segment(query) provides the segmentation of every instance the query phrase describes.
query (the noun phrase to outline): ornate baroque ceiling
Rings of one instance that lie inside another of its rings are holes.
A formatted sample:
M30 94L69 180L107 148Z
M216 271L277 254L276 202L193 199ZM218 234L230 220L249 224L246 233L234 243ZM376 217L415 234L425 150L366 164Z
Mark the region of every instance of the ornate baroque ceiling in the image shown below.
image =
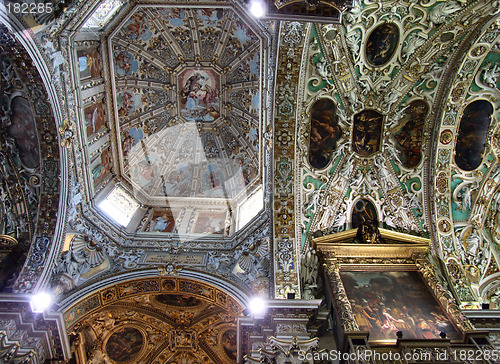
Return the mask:
M293 291L297 298L317 295L317 258L311 248L311 238L352 229L364 219L374 220L382 227L432 239L431 259L443 285L452 291L462 308L477 307L482 301L498 305L500 249L498 128L499 84L499 3L479 1L355 1L352 8L344 12L341 24L305 23L298 21L251 20L241 1L201 1L130 2L124 3L77 2L47 28L33 27L34 47L42 51L46 86L61 98L52 99L64 153L69 152L62 165L62 193L69 202L61 208L60 219L65 218L50 259L37 265L53 276L52 285L72 294L112 274L133 274L160 264L182 275L197 272L217 276L249 291L281 299ZM120 211L131 210L131 221L121 225L99 207L114 191L120 191L114 201ZM38 280L35 268L28 262L19 280L36 287Z

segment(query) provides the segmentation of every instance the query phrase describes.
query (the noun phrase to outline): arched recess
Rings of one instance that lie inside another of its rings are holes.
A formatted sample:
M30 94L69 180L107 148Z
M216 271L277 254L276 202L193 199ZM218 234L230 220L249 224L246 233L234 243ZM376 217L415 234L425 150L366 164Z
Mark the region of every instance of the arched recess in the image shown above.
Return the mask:
M332 154L335 150L337 141L342 137L342 131L338 124L338 119L336 113L337 107L333 100L326 98L321 98L313 103L310 110L310 131L309 156L309 162L312 167L318 169L323 169L330 163Z
M55 89L47 68L29 30L23 30L17 19L6 18L6 14L0 13L0 32L2 36L0 40L0 95L2 106L0 112L1 126L0 149L2 169L0 180L2 187L2 213L0 225L9 228L2 230L2 251L6 241L15 243L6 256L0 272L1 289L24 292L30 292L47 283L46 279L51 272L48 265L60 240L64 219L65 204L59 202L65 181L65 152L59 144L57 116L61 114L55 96Z
M352 228L357 228L364 224L377 225L379 220L378 216L377 209L372 201L366 198L360 198L354 202L352 207L350 219Z
M77 363L100 363L112 359L117 362L152 363L194 358L209 363L234 363L236 356L236 320L241 314L249 297L247 293L234 286L216 278L194 272L182 271L183 276L175 275L157 276L152 271L143 271L140 277L135 272L135 278L130 279L131 274L115 277L103 283L97 283L81 292L76 293L64 300L61 304L67 330L72 341L72 355ZM87 296L85 292L93 292Z
M468 104L465 109L461 118L455 150L455 161L458 167L465 171L471 171L479 167L483 159L483 155L488 131L491 121L491 116L494 110L492 104L486 100L477 100Z

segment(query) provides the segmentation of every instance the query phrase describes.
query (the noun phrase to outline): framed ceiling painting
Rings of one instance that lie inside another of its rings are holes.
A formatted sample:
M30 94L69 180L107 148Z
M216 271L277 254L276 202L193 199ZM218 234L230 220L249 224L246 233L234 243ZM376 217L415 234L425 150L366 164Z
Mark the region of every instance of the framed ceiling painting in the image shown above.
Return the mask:
M463 342L466 333L472 329L470 322L464 317L452 296L439 282L427 257L430 240L382 229L388 244L372 244L346 243L344 237L332 235L314 239L313 243L324 261L325 276L333 309L333 316L337 321L337 338L346 345L350 338L364 336L371 345L395 345L399 339L418 341L443 340L443 336L451 342Z

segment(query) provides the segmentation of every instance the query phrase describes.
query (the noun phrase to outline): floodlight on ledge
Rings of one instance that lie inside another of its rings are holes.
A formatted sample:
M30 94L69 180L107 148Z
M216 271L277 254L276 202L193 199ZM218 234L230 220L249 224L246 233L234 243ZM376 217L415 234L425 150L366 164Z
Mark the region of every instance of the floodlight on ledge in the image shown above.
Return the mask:
M266 304L265 300L259 297L254 297L250 302L248 308L250 311L252 315L260 315L264 314L267 308L267 304Z
M252 16L256 18L261 18L266 15L266 5L264 1L265 0L250 0L249 3L249 10Z
M37 313L41 313L43 312L51 306L53 299L52 295L46 292L41 292L34 295L31 299L30 304L32 312Z

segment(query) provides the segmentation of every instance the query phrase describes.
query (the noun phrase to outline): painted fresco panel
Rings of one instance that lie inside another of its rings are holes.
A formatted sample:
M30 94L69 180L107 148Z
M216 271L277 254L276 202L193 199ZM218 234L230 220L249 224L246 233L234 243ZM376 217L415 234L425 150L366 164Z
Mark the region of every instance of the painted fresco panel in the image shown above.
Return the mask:
M491 121L491 116L493 112L493 107L490 102L483 100L478 100L469 104L464 111L460 123L456 145L455 161L458 167L465 171L471 171L479 167L482 161L488 129Z
M214 71L210 69L188 69L179 75L179 92L181 96L180 101L180 113L187 121L208 122L216 120L220 115L220 79L218 74Z
M26 167L35 168L40 165L40 156L37 132L33 113L29 101L25 98L18 96L13 99L11 103L11 125L8 129L8 133L9 137L13 138L18 149L21 161Z
M127 38L134 41L147 41L152 37L152 33L143 14L139 13L135 13L131 18L124 26L122 30L123 35Z
M127 362L132 360L142 349L144 345L144 338L142 334L138 329L131 327L125 327L113 333L107 341L105 349L107 355L116 362Z
M353 207L351 217L352 228L357 228L364 224L378 224L377 212L375 207L372 202L366 199L359 199Z
M152 219L149 225L148 231L153 232L165 232L169 233L173 231L175 227L175 219L171 210L169 209L164 209L160 210L155 210L153 213Z
M99 50L99 47L93 47L91 48L85 49L77 51L78 65L79 66L80 78L82 80L90 78L97 78L101 76L101 58Z
M84 116L86 128L87 137L89 137L104 127L105 124L104 107L103 103L99 101L97 103L89 105L84 108Z
M196 221L194 225L193 233L210 234L223 234L225 226L225 212L217 212L203 211L198 214Z
M354 315L361 330L370 331L370 340L396 340L396 331L402 331L404 339L439 339L442 331L446 333L448 338L455 340L459 339L459 335L420 277L418 272L410 271L396 272L375 271L371 272L341 272L341 276L347 295L350 300Z
M100 156L93 161L91 165L92 176L95 186L101 183L110 173L111 168L112 164L112 154L109 148L103 151Z
M134 59L134 55L126 51L120 51L115 54L115 73L120 76L130 76L137 73L138 69L138 61Z
M321 169L327 166L330 161L332 153L336 148L336 143L342 137L342 132L337 122L336 109L335 103L329 99L320 99L313 104L311 110L310 135L309 162L313 168Z
M228 357L232 360L236 361L237 359L237 335L236 330L232 329L231 329L229 330L228 330L223 333L221 342L224 349L224 351Z
M199 306L204 302L199 299L192 296L175 294L163 294L155 296L155 300L163 305L181 307L194 307Z
M171 171L165 178L164 183L164 187L166 196L170 196L172 195L177 196L188 197L193 195L194 191L192 187L192 167L184 163L180 163L180 164L176 166L175 170Z
M366 47L366 56L368 63L374 66L381 66L387 63L393 56L398 46L399 40L399 29L395 24L389 23L384 23L376 28L369 36Z
M428 105L425 101L417 100L412 102L406 110L404 117L400 121L401 127L395 132L394 137L397 142L397 147L399 154L399 158L404 166L408 168L414 168L420 163L422 154L421 152L423 131L426 116L429 109Z
M382 130L383 115L376 111L368 109L369 110L364 110L354 116L352 147L354 151L362 156L368 156L380 150L380 142Z

